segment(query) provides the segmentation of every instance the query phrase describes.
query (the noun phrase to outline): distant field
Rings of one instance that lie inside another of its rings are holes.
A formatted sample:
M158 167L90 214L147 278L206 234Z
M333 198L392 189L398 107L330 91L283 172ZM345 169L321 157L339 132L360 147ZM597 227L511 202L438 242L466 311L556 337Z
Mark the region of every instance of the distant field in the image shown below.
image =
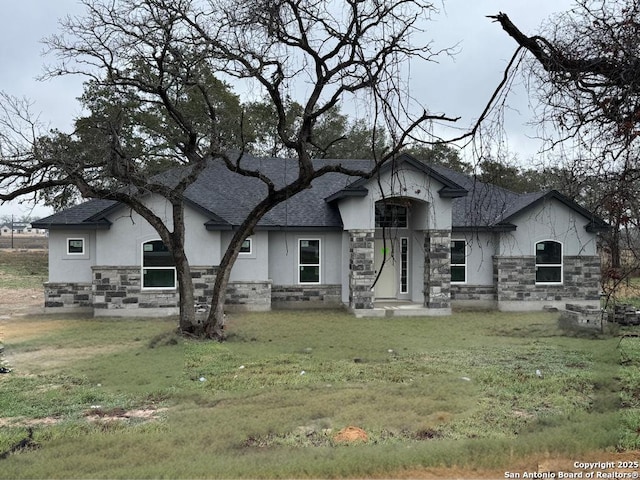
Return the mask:
M48 249L48 237L42 236L13 235L13 245L11 235L0 235L0 249L8 249L12 248L19 249Z

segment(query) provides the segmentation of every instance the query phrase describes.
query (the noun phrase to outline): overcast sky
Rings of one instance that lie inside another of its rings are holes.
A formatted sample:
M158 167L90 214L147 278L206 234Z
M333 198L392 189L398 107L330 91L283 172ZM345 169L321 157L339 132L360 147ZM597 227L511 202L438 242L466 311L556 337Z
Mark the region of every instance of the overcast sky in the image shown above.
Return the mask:
M434 47L458 46L459 52L454 59L443 57L438 65L411 64L411 81L410 94L432 111L461 117L460 126L467 126L478 116L500 79L506 65L515 49L515 42L496 24L485 17L500 12L506 12L515 24L529 35L536 33L540 25L555 12L567 10L572 3L567 0L449 0L437 4L442 12L426 25L426 38L434 41ZM40 113L40 119L52 128L69 131L75 119L81 112L76 99L83 92L80 78L58 78L44 82L36 80L45 63L53 63L54 59L42 56L43 50L41 39L56 32L58 28L58 20L68 14L81 14L84 8L75 0L0 0L2 11L0 18L0 90L15 96L28 98L34 102L33 110ZM508 138L510 150L525 160L535 154L537 143L526 139L533 132L524 125L531 119L526 93L520 90L510 98L515 111L508 119ZM0 215L29 213L30 206L0 205ZM49 213L46 209L36 208L33 213L40 216Z

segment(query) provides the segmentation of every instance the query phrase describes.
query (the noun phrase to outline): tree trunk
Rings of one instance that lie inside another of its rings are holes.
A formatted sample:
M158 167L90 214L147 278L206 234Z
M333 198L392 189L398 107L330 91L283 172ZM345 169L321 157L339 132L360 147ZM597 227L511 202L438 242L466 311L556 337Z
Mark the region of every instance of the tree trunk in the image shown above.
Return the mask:
M259 220L274 207L308 186L311 181L312 177L303 181L299 179L294 188L287 191L283 190L272 192L255 207L236 231L220 263L215 280L209 313L203 326L205 337L221 341L225 339L224 329L225 325L225 318L224 309L226 298L226 293L231 271L239 253L243 242L254 230Z
M179 330L182 332L196 333L199 329L197 323L195 312L195 301L193 283L190 270L190 266L186 256L183 250L174 256L175 260L178 286L179 296Z
M203 327L204 327L205 337L221 341L225 340L224 326L225 328L225 318L224 309L226 298L226 293L231 271L239 253L243 242L251 233L262 215L255 215L253 212L235 233L220 263L214 284L210 311Z
M169 238L175 266L178 285L179 299L179 330L182 332L194 333L199 334L201 329L197 324L195 312L195 303L193 282L191 276L190 265L185 250L185 234L184 211L184 205L182 200L172 202L173 224L173 231Z

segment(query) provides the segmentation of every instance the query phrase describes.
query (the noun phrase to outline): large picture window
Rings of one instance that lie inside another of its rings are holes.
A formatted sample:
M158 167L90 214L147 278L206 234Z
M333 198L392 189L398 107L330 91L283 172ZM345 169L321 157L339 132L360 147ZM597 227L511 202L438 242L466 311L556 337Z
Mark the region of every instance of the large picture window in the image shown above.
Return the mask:
M320 247L321 243L320 239L299 239L298 247L299 253L298 257L299 261L298 271L299 275L299 283L304 283L319 284L321 277L321 261Z
M176 269L171 255L168 249L161 240L154 240L142 244L142 288L156 288L172 289L176 287Z
M536 242L536 283L562 283L562 244L551 240Z
M451 240L451 283L466 283L466 242L463 240Z

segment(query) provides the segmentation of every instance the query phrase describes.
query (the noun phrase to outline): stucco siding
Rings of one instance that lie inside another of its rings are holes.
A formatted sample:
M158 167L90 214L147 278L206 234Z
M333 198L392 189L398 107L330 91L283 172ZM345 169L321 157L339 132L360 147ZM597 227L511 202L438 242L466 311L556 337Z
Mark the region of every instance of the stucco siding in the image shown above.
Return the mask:
M401 197L416 200L417 207L412 218L412 229L450 229L452 201L447 198L441 198L438 192L444 185L409 167L404 165L394 171L387 171L380 175L380 179L370 179L365 186L369 193L366 197L352 197L341 200L338 205L345 230L362 230L375 228L375 203L384 198Z
M92 281L91 267L96 264L96 236L94 231L80 230L51 230L49 234L49 282L64 282L83 283ZM68 239L82 239L84 243L84 254L68 254Z
M321 273L320 284L338 284L342 282L343 248L343 232L298 232L292 231L284 232L268 232L269 239L268 258L269 272L273 285L298 285L298 240L303 239L321 239ZM344 267L348 269L348 264Z
M350 292L349 285L350 238L349 233L347 232L342 232L341 235L342 246L341 250L342 254L341 285L341 300L343 304L348 305Z
M494 285L493 266L493 257L496 251L496 241L494 234L486 232L454 232L450 235L452 240L464 240L466 244L466 285Z
M269 259L268 232L262 231L256 233L249 238L251 242L251 253L239 253L231 272L230 281L265 281L269 279ZM222 232L220 259L222 257L231 240L233 232Z
M574 256L592 256L597 254L596 235L586 231L585 227L588 223L587 219L557 200L554 199L543 203L523 213L511 221L517 226L516 231L502 234L499 256L512 256L535 255L535 243L545 240L555 240L563 243L563 255Z
M143 218L136 213L126 208L122 208L110 214L109 219L112 223L110 230L101 230L97 232L98 254L96 265L114 266L119 265L141 265L142 243L160 238L154 228ZM212 231L207 231L204 225L208 219L203 215L187 206L185 210L185 242L187 254L191 265L219 265L221 243L220 232ZM170 204L161 198L150 196L148 206L172 229L172 216Z

